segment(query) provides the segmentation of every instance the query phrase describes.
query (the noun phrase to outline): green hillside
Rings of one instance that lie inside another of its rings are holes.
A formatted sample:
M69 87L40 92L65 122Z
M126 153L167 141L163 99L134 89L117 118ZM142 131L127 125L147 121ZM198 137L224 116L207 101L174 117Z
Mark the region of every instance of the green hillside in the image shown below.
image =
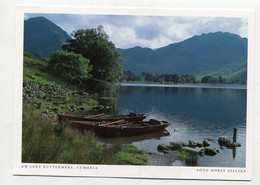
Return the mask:
M117 49L122 53L122 57L124 61L123 66L125 71L130 71L135 74L139 75L143 72L154 74L158 73L159 74L190 74L200 77L208 75L230 77L234 78L239 77L235 74L242 70L246 71L247 61L247 39L231 33L216 32L216 33L203 34L199 36L194 36L181 42L173 44L154 50L147 48L136 47L128 49ZM242 74L240 77L246 80Z
M49 74L48 73L46 69L48 65L48 61L42 61L37 59L33 56L31 54L25 53L24 55L23 74L23 80L28 81L36 82L41 83L51 84L56 83L61 85L65 85L65 84L62 79L55 78L53 77Z

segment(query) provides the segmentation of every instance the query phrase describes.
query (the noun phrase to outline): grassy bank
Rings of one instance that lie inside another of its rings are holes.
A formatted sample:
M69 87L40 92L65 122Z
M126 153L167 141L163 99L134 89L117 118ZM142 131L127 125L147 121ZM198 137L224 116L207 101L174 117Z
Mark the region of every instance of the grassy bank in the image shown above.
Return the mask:
M46 69L48 62L47 60L41 61L28 54L24 55L24 71L23 75L24 83L24 89L23 93L24 97L23 106L23 113L22 146L22 162L27 163L53 163L88 164L122 164L143 165L147 164L147 158L142 151L140 151L132 145L127 145L123 146L119 143L114 145L106 145L100 144L95 136L92 132L86 132L84 135L75 130L68 129L68 126L62 126L58 124L54 126L53 122L57 122L57 114L68 112L81 111L90 111L94 106L99 106L98 97L78 90L74 87L67 87L63 80L51 76Z
M47 72L48 61L46 60L41 61L29 54L25 54L24 56L23 73L24 87L23 91L24 99L33 104L37 105L38 111L52 118L56 118L58 114L77 111L88 111L99 104L96 95L91 95L85 92L79 91L76 87L72 86L67 87L67 84L63 80L59 78L55 78Z
M33 104L23 102L23 119L22 142L22 162L27 163L53 163L88 164L122 164L143 165L147 164L147 158L142 151L140 151L132 145L126 145L124 146L117 144L110 146L98 143L97 139L92 132L87 132L83 135L77 131L72 130L65 126L60 128L62 130L58 136L54 133L53 120L39 113Z

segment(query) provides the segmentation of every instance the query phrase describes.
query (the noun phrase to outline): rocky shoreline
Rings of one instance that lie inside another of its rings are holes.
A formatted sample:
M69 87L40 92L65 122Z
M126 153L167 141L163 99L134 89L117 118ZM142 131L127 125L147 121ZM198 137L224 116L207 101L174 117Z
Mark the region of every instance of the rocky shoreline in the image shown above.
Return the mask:
M104 110L111 109L111 106L104 106L99 104L97 100L99 95L93 94L91 95L85 92L81 91L74 90L70 90L64 86L55 84L48 84L29 81L23 81L23 100L31 102L38 109L40 113L47 117L57 119L59 113L60 114L75 112L98 111Z
M189 140L188 143L180 141L173 141L169 143L169 145L162 144L158 145L157 150L162 153L166 155L172 154L173 153L177 153L179 157L177 158L183 160L181 161L185 161L186 165L192 165L197 163L198 157L209 156L213 156L217 155L220 151L218 149L211 147L213 140L208 139L204 139L201 143L193 141L194 140ZM222 150L227 149L233 149L241 146L241 144L235 141L231 142L230 138L227 136L220 136L218 139L219 148ZM199 150L195 149L197 148L201 148Z

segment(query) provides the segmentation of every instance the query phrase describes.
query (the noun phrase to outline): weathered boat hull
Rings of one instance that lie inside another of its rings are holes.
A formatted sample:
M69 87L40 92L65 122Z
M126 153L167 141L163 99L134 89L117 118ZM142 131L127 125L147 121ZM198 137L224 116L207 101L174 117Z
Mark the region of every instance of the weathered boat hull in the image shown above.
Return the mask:
M109 126L102 126L91 124L86 124L85 125L83 121L72 121L70 125L71 128L75 128L83 132L87 130L94 132L94 133L100 137L114 137L127 136L140 135L163 131L165 130L165 128L169 126L169 122L162 122L161 124L157 124L145 126L142 124L146 122L138 123L140 122L121 124L123 125ZM131 124L131 126L128 125Z
M97 121L95 122L102 121L114 121L118 120L123 119L126 121L141 121L145 119L146 117L146 115L144 114L140 114L133 116L129 115L106 115L98 117L99 116L95 117L83 115L58 115L59 122L61 123L65 121Z

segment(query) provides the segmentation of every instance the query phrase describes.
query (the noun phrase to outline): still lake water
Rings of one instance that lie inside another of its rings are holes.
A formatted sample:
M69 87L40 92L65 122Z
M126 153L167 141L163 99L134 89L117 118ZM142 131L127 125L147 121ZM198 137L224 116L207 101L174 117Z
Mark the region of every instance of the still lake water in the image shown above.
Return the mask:
M126 143L132 143L140 149L149 152L154 152L158 153L157 148L158 144L164 144L169 145L169 141L181 141L188 142L188 140L193 140L201 143L206 138L215 139L211 147L214 147L220 151L216 156L207 156L199 157L197 166L224 167L245 167L246 153L246 100L247 92L245 88L226 88L216 87L213 88L181 86L183 87L155 86L134 86L136 85L125 86L125 85L120 87L119 96L118 108L119 113L126 114L130 112L143 113L147 113L147 121L151 118L168 121L172 124L166 128L169 134L165 133L157 133L145 136L137 136L120 138L121 142ZM229 136L232 141L234 127L238 129L237 136L237 141L243 145L235 150L227 149L221 150L217 142L218 137L224 135ZM113 142L113 139L106 141ZM119 140L116 137L114 141ZM171 163L168 165L177 165Z

